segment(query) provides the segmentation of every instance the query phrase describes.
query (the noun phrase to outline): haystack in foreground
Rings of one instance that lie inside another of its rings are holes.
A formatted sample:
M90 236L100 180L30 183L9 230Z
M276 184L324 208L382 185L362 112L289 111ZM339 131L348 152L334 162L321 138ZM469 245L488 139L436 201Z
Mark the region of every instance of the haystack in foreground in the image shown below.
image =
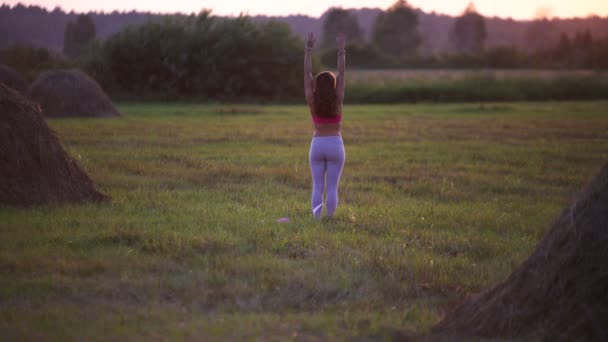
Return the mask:
M52 202L74 202L99 201L108 198L96 190L90 178L66 152L63 148L59 140L46 123L38 107L12 89L0 84L0 204L23 206L28 206Z
M62 70L58 71L49 71L41 74L35 82L29 88L28 95L36 102L40 104L45 115L49 117L111 117L120 115L116 108L97 82L84 73L78 70Z
M27 82L18 72L7 66L0 64L0 83L1 83L11 88L20 92L25 92L27 87Z
M575 201L565 209L530 257L503 283L461 306L438 325L435 331L440 333L494 337L529 337L547 340L608 340L608 164L606 164Z

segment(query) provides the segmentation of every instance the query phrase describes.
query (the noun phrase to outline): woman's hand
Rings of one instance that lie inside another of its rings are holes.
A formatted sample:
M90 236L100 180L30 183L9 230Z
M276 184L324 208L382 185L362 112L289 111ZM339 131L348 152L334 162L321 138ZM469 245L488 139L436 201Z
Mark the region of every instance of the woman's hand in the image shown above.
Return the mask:
M310 50L314 47L316 40L314 36L313 32L309 32L307 37L306 46L307 49Z
M336 37L337 55L337 68L338 73L336 79L336 93L338 97L339 101L339 112L342 113L342 102L344 98L345 80L345 52L346 36L342 33L338 33Z
M336 37L336 45L338 50L343 50L345 49L346 39L346 35L343 33L338 33Z

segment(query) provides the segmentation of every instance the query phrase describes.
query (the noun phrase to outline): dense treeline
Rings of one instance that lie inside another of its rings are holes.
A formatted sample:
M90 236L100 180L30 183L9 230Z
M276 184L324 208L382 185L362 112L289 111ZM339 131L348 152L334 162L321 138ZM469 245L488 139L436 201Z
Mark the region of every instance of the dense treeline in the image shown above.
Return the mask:
M578 31L570 37L567 33L562 32L559 40L552 39L556 25L550 20L540 19L532 23L525 33L525 40L536 44L539 48L521 49L514 45L488 46L486 19L476 11L472 2L468 5L461 16L457 17L453 24L450 35L451 52L439 53L430 55L420 52L425 40L420 36L419 14L404 0L397 0L390 8L375 17L372 34L368 41L357 40L349 46L349 66L368 68L399 68L406 67L447 68L475 68L479 67L494 68L608 68L608 31L602 37L594 37L590 30ZM331 8L325 18L322 36L328 36L334 32L359 32L360 28L355 20L343 20L349 17L354 18L353 14L340 8ZM331 48L322 53L322 61L327 65L336 65Z
M83 69L100 82L110 94L124 98L143 99L191 99L268 100L301 98L302 52L303 41L286 23L275 20L259 20L245 16L230 18L214 16L208 10L196 15L157 16L137 25L128 26L103 39L90 15L73 15L66 23L63 35L63 52L19 44L0 50L0 62L16 69L31 81L42 70L75 67ZM404 0L397 0L393 5L374 17L371 34L366 37L355 13L341 8L331 8L325 16L321 35L321 50L315 52L323 68L335 67L336 57L332 39L337 32L348 32L352 39L347 47L348 67L379 68L572 68L608 68L608 35L595 38L590 30L578 31L572 35L563 32L553 45L544 44L542 49L521 49L511 45L487 47L487 20L477 12L471 3L453 23L450 34L453 53L424 54L425 39L421 33L419 13ZM450 101L454 100L535 99L601 98L607 96L606 83L602 80L577 85L580 80L564 81L483 81L484 86L473 92L469 86L481 82L465 83L377 86L357 85L348 97L355 101ZM540 29L552 23L544 19L537 22L527 34L527 39L546 32ZM580 94L580 89L588 89L587 95ZM1 6L0 17L7 7ZM18 10L29 11L22 5Z
M392 81L379 83L359 82L349 84L348 91L348 102L353 103L378 103L376 104L419 102L467 102L474 101L483 102L506 101L538 101L561 100L589 100L608 99L608 77L571 77L556 78L513 78L475 77L452 80L439 80L424 82L406 82Z
M0 5L0 49L16 45L25 45L40 48L46 48L56 50L62 50L64 45L64 33L69 22L76 20L79 14L74 12L66 12L57 6L51 12L38 6L27 6L19 4L12 7L5 5ZM87 14L93 20L98 38L104 39L127 26L139 25L151 20L155 20L168 16L141 12L140 11L103 13L91 12Z
M512 46L525 51L542 49L543 44L556 45L562 32L571 36L588 29L596 37L602 37L608 34L608 18L591 16L585 18L551 19L531 21L513 20L509 18L484 17L487 35L485 43L485 47L502 46ZM63 48L63 37L68 22L76 19L78 13L64 11L59 7L50 11L37 6L27 6L19 4L12 7L8 5L0 5L0 49L17 43L60 50ZM435 13L427 13L414 8L419 20L418 29L423 42L419 48L421 54L425 56L454 52L450 37L458 17ZM102 40L119 31L126 26L135 26L150 20L157 20L168 16L179 17L188 17L184 14L166 15L143 12L121 12L115 11L110 13L98 12L87 13L96 25L98 37ZM286 22L297 35L304 36L309 30L320 36L325 21L331 13L330 9L319 18L302 15L294 15L279 17L256 16L251 19L256 22L271 19ZM372 34L375 19L385 9L374 8L346 9L357 20L363 39L369 39Z

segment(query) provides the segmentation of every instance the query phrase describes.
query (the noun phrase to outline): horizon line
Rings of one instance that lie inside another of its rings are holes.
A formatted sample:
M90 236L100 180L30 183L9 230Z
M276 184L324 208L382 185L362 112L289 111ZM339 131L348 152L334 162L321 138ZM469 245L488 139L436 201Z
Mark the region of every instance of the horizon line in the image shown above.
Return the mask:
M231 18L242 16L253 17L262 17L277 18L295 16L309 17L315 19L321 19L326 12L333 8L340 8L351 11L355 10L375 10L386 11L379 7L356 7L330 6L319 15L317 16L309 14L299 13L294 13L277 15L260 13L250 15L249 11L243 11L239 13L217 14L213 8L201 8L198 12L170 11L154 11L134 8L130 9L114 9L110 10L90 9L87 11L78 11L74 9L66 9L59 5L53 7L37 4L25 4L20 2L13 5L3 3L0 7L6 6L12 9L20 5L24 7L37 7L45 10L50 13L58 9L67 14L73 13L76 14L87 14L91 13L100 14L111 14L115 12L122 13L129 13L133 12L145 14L160 15L196 15L204 11L209 11L213 15ZM519 18L511 16L507 17L495 15L490 16L477 12L485 18L519 21L531 21L548 19L549 20L565 20L588 19L593 18L608 19L608 13L604 16L596 14L589 14L586 16L573 16L563 17L552 15L540 18ZM444 16L456 18L462 14L454 15L433 10L428 12L418 7L412 6L413 9L428 15Z

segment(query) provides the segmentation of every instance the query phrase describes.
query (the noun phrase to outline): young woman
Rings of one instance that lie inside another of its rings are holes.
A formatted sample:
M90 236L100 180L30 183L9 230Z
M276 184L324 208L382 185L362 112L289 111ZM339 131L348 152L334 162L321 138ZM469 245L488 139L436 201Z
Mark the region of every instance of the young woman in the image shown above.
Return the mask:
M304 72L304 82L305 94L315 128L310 148L309 159L313 184L311 205L314 217L320 219L322 215L324 190L326 192L325 211L327 217L332 217L338 205L338 186L345 159L345 153L340 131L345 83L345 36L339 33L336 38L338 61L338 72L337 76L328 71L321 72L313 78L312 73L311 51L315 44L315 36L309 32L305 49Z

